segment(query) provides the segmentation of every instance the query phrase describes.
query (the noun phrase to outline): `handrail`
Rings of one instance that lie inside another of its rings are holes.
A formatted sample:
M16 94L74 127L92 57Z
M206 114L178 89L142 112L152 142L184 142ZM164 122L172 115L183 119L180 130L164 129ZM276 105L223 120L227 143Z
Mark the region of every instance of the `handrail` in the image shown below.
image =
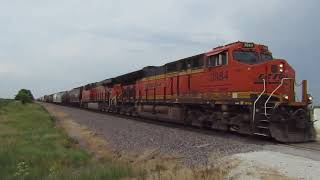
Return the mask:
M256 108L256 104L263 94L265 93L266 89L266 83L265 79L261 79L263 80L264 89L263 90L255 101L253 105L253 114L252 125L254 123L255 119Z
M283 78L282 77L281 82L277 87L278 88L275 88L273 92L269 95L268 99L266 100L264 105L265 109L265 115L267 118L267 104L275 92L283 85L284 81L285 80L294 79L292 78Z

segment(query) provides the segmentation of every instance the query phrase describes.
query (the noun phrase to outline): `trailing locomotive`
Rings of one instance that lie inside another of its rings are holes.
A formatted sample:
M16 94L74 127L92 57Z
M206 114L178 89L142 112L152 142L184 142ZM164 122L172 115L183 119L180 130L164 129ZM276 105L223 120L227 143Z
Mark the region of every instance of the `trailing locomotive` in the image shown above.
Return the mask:
M296 84L295 71L284 59L274 59L267 46L252 43L236 42L223 46L217 47L208 52L171 62L161 66L149 66L137 71L76 88L63 94L58 93L62 98L64 104L105 111L149 118L159 120L181 123L190 125L236 132L246 134L271 137L281 142L302 142L315 140L316 134L313 123L311 120L309 107L312 102L312 98L307 92L307 80L301 82L302 94L301 101L297 100L295 90ZM54 95L50 95L43 98L46 102L52 102Z

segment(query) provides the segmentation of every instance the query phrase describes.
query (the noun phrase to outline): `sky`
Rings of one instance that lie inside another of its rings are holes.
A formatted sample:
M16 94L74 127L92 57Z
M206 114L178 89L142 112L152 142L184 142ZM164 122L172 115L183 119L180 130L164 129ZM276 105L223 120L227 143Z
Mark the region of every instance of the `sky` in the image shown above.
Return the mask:
M0 98L13 98L19 89L24 88L30 89L36 97L76 87L133 71L148 65L161 65L171 61L208 51L214 47L240 40L259 43L267 45L275 57L286 59L296 69L296 75L299 80L306 78L309 82L309 90L313 95L317 105L320 101L320 90L318 74L320 62L319 44L320 40L320 1L314 0L250 0L234 1L226 0L222 1L210 0L163 0L159 1L149 0L53 0L0 0Z

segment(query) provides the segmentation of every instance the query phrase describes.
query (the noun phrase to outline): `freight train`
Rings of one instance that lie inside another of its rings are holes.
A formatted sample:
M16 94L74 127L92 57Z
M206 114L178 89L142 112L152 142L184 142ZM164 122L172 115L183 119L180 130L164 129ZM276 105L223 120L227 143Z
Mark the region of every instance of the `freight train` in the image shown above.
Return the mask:
M157 120L166 121L207 128L238 132L237 133L269 137L281 142L303 142L316 140L316 133L313 122L310 117L310 107L312 103L312 97L307 91L307 81L303 80L300 84L296 83L295 71L286 60L274 58L267 46L259 44L238 41L227 45L217 47L207 52L182 59L159 66L148 66L136 71L116 77L78 87L71 90L49 95L42 97L43 101L115 113L123 114ZM299 85L303 93L300 99L296 96L296 89Z

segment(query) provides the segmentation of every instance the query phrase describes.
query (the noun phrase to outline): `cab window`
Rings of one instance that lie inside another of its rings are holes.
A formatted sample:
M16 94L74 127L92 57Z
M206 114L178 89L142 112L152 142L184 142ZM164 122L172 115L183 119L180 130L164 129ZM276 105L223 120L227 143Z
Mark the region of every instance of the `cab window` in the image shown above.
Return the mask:
M266 61L274 59L273 58L271 54L260 53L262 54L260 56L262 61Z
M209 56L208 59L207 63L208 67L212 67L226 65L228 62L227 52L223 52L221 53L220 53L216 55Z
M265 61L269 61L274 59L273 58L271 54L262 53L260 54L256 52L252 51L234 51L233 56L234 54L234 59L240 62L247 64L256 64L261 63Z
M240 62L248 64L255 64L259 63L259 58L258 53L249 51L234 51L234 59L235 59Z

